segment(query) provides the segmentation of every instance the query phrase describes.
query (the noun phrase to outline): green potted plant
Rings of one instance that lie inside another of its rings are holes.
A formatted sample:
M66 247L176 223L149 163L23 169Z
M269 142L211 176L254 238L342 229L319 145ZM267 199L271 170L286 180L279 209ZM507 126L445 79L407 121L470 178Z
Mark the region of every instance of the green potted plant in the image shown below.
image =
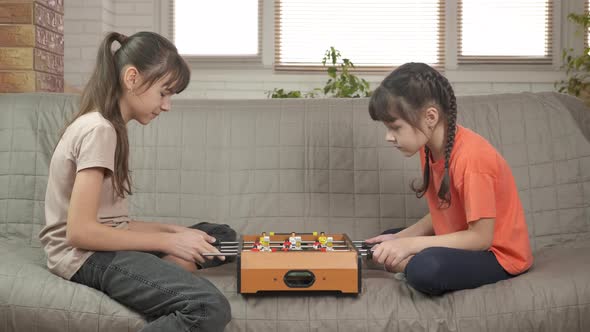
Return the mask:
M351 98L368 97L371 93L369 83L365 80L354 75L351 71L355 66L351 60L346 58L342 58L340 51L331 46L325 53L321 63L324 67L328 64L327 71L329 78L324 87L315 89L307 93L303 93L299 90L287 91L281 88L276 88L271 91L267 91L268 98L299 98L304 97L309 98L313 98L318 95L318 91L322 91L325 96L337 98Z
M563 50L562 55L563 63L562 68L565 69L566 79L556 83L559 92L567 93L579 97L590 104L590 54L589 56L590 49L586 43L585 45L582 54L576 55L573 48L565 49ZM590 13L578 14L573 13L568 15L568 19L577 24L583 31L587 31L590 26Z
M359 78L349 71L355 67L350 59L342 58L341 53L332 46L326 51L321 63L325 66L328 61L331 62L327 70L328 74L330 78L326 83L323 89L324 94L327 95L338 98L351 98L366 97L370 96L369 84L365 79Z

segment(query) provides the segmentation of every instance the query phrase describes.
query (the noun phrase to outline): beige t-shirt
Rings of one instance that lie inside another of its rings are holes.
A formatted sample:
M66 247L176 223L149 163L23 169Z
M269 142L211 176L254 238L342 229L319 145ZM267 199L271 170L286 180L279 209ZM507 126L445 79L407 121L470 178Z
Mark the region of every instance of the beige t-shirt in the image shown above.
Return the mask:
M114 227L127 227L129 219L127 201L115 195L112 185L112 173L114 169L114 159L117 140L116 132L110 122L97 112L92 112L81 116L68 127L58 144L53 154L50 165L45 201L45 213L46 225L41 231L39 236L47 255L47 264L50 271L68 280L74 275L86 260L94 252L71 247L66 243L66 225L69 205L75 178L78 171L88 168L103 167L111 172L105 172L97 218L98 222Z

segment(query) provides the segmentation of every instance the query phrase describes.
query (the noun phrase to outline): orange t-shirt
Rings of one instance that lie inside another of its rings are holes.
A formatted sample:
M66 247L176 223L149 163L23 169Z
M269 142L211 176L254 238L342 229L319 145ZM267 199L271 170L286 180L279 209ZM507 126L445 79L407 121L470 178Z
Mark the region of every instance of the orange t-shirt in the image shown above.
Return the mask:
M444 174L444 157L431 163L431 180L425 196L430 210L434 231L437 236L467 229L468 223L484 218L495 218L493 242L490 249L495 255L498 261L507 272L514 275L524 272L532 265L533 260L524 212L510 167L505 160L488 141L479 135L468 129L458 125L449 165L451 184L451 207L441 207L437 194ZM424 147L420 152L421 162L423 169L425 161Z

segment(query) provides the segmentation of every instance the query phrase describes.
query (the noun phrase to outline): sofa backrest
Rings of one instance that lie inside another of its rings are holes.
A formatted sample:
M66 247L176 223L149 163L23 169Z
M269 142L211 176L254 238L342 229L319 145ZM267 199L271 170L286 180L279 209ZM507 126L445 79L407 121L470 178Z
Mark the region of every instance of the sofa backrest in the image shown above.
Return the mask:
M410 181L421 178L417 156L406 160L384 140L384 127L370 119L367 110L368 99L303 99L299 100L176 100L172 112L162 114L148 126L130 124L131 164L135 193L130 198L131 215L138 219L180 223L187 225L201 221L228 223L241 233L323 231L349 234L353 239L363 239L388 228L408 226L427 213L426 201L416 198L409 188ZM458 122L487 138L507 159L513 170L525 210L533 246L538 248L590 238L590 111L577 99L555 93L522 93L458 98ZM77 108L77 96L62 94L0 94L0 235L38 245L37 235L43 224L43 205L48 164L63 123Z
M44 224L44 201L49 162L60 131L67 118L77 109L77 96L62 94L28 93L24 94L0 94L0 237L16 241L24 241L35 245L39 243L37 235Z

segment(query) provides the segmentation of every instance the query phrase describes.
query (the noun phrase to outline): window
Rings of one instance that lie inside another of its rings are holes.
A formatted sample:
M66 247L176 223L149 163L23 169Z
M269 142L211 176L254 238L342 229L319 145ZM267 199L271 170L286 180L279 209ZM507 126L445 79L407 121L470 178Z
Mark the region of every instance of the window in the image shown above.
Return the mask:
M407 0L374 0L370 1L356 0L275 0L275 70L311 70L322 68L321 61L325 51L332 46L341 52L342 56L351 60L359 69L383 71L409 61L420 61L442 68L444 64L444 0L423 0L419 1Z
M172 38L180 53L188 58L214 59L218 60L223 58L234 59L250 59L259 62L261 51L261 0L172 0L170 4L170 27Z
M470 0L458 0L458 63L535 63L552 64L552 0L496 0L492 1Z

